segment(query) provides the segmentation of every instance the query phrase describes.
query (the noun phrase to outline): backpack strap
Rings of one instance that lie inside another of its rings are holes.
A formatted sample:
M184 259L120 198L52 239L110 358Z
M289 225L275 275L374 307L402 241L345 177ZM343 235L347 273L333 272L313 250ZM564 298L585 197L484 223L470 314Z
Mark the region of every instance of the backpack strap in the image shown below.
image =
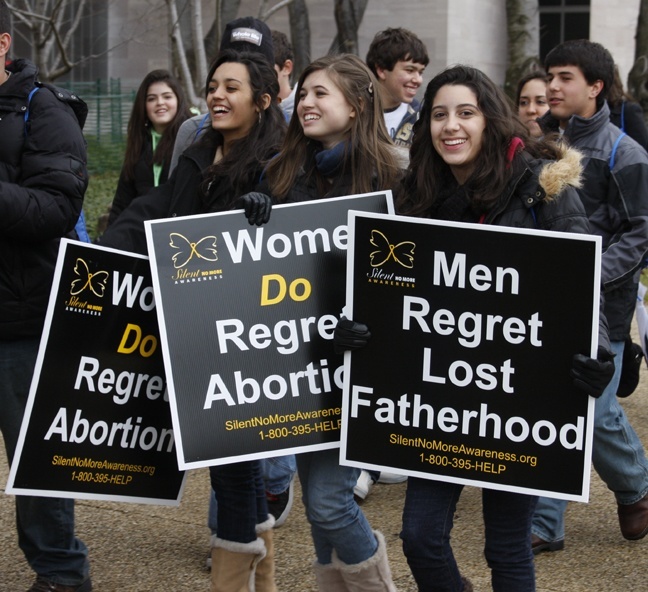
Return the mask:
M28 99L27 108L24 114L24 136L27 137L27 123L29 118L30 112L30 106L33 95L40 90L40 86L36 86L29 92Z
M201 133L203 132L207 119L210 117L210 113L208 113L204 115L204 116L200 121L199 126L196 132L192 143L196 141Z
M615 159L618 146L621 140L627 134L623 131L617 138L613 146L611 154L609 160L609 165L610 171L612 171L614 167L615 163Z

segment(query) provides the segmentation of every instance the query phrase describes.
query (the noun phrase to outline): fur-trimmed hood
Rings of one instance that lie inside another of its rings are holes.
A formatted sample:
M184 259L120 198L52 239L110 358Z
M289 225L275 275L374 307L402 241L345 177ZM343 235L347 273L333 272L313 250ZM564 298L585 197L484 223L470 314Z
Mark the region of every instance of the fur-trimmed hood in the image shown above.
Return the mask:
M560 154L559 159L552 161L546 161L539 172L538 177L538 181L545 193L547 201L551 201L559 195L569 186L576 188L582 187L581 186L583 168L581 163L582 159L582 154L576 149L560 144L559 146Z

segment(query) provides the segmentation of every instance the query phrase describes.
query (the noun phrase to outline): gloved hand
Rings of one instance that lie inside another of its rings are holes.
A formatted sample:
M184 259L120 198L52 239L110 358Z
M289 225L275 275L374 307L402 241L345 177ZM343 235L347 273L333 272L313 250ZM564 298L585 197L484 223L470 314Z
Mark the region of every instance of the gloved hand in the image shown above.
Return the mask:
M576 354L573 359L573 365L570 372L575 386L589 395L596 398L600 397L614 375L614 354L603 347L599 347L597 353L596 359L580 354Z
M356 350L365 347L369 341L371 334L366 325L348 319L342 315L335 328L334 335L334 350L336 354L341 354L348 350Z
M240 199L242 203L245 213L250 225L254 225L261 226L269 221L272 205L271 198L265 194L257 192L252 192L242 195Z

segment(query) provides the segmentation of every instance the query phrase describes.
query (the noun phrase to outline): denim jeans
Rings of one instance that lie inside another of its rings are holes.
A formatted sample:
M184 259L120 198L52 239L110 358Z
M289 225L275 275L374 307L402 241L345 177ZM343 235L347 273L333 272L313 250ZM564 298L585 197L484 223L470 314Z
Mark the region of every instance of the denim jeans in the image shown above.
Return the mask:
M460 574L450 543L456 507L464 485L409 477L403 516L403 529L401 533L404 553L420 592L460 592L463 588ZM482 489L483 514L485 529L485 556L491 571L492 588L494 592L533 592L535 588L534 564L530 544L531 521L537 497L490 489Z
M262 459L261 461L266 490L272 494L277 495L287 490L297 470L295 455L288 455Z
M643 498L648 492L648 464L642 444L628 420L623 408L616 397L616 393L620 379L624 342L615 340L610 346L615 355L615 374L602 395L595 403L592 461L595 469L601 478L615 495L618 504L632 504ZM544 540L552 542L562 540L565 534L564 513L567 505L566 501L540 497L534 518L532 532Z
M19 545L32 569L39 575L56 583L71 586L79 585L90 575L86 547L74 534L74 500L32 496L16 496L16 519ZM16 341L0 341L0 425L9 462L13 460L37 355L39 339Z
M266 490L275 495L283 492L287 490L296 472L296 464L295 455L284 456L265 459L261 460L262 471ZM212 487L210 494L208 517L208 526L212 534L217 534L218 517L216 497Z
M368 522L354 498L353 489L360 473L360 469L339 465L339 451L334 449L315 452L304 453L297 456L298 473L302 487L303 501L309 522L318 562L323 565L331 563L333 548L340 560L346 564L358 564L372 557L377 551L378 543Z
M210 473L212 488L215 493L217 509L217 524L216 533L219 538L230 541L242 543L249 543L257 539L256 525L266 521L268 517L268 510L264 484L261 472L261 463L257 460L240 462L226 465L210 467Z

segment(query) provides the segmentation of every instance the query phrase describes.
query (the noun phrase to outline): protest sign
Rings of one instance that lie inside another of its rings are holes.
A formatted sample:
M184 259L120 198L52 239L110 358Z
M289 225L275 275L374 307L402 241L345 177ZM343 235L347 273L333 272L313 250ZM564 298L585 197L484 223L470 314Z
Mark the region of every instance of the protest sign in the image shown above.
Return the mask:
M179 503L185 475L178 470L169 406L165 391L164 365L160 349L154 297L148 260L143 257L74 241L62 240L60 247L42 339L16 453L10 472L6 493L175 505Z
M333 352L333 332L344 304L348 209L385 213L393 211L390 191L274 206L270 222L260 227L250 226L242 211L236 211L153 221L145 223L154 282L179 464L184 469L339 446L343 357Z
M588 500L594 400L573 386L570 373L574 353L596 354L598 334L600 239L594 236L373 215L350 212L347 278L347 303L354 320L368 324L373 337L365 349L346 354L341 461L345 464L397 472L419 477L574 500Z

